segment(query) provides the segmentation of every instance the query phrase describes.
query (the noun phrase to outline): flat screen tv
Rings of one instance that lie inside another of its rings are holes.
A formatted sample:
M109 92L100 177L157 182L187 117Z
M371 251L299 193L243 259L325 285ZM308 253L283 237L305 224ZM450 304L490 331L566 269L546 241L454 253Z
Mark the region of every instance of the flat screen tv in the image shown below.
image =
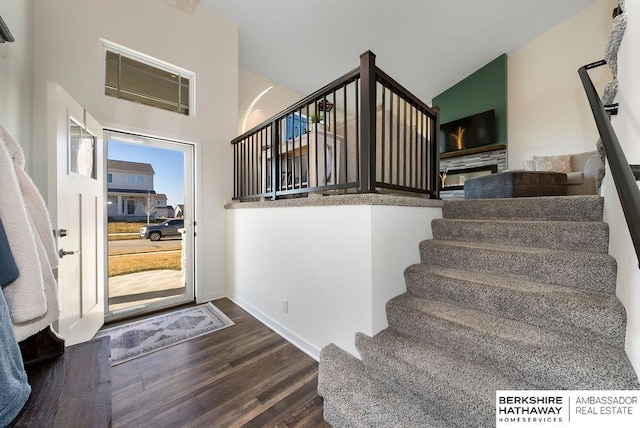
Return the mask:
M440 153L445 153L468 149L495 144L496 140L495 119L495 110L490 110L484 112L449 122L441 125L440 130Z

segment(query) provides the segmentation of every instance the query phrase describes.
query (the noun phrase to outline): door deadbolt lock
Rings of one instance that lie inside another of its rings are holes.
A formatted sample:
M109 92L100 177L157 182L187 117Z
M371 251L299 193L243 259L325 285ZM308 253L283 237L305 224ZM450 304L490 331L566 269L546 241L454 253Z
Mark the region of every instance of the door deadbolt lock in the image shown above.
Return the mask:
M66 229L59 229L58 232L58 236L61 237L66 237L68 233Z

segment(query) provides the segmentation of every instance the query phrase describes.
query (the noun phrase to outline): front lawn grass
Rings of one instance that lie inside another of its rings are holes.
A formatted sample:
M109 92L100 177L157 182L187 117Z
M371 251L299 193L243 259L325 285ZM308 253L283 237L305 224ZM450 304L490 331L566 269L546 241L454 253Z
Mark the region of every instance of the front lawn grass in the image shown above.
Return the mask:
M181 270L181 252L176 251L172 252L163 252L152 254L139 254L128 256L110 256L108 259L108 265L109 277L145 271L166 269L171 270Z
M141 227L146 225L146 222L108 222L108 234L115 233L139 233Z

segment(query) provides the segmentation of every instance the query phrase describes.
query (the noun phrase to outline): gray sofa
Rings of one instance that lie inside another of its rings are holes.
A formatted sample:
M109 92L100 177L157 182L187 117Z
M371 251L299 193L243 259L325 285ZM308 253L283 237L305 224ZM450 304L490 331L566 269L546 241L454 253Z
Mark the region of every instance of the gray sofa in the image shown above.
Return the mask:
M566 173L567 177L567 195L582 195L597 194L599 189L599 184L604 174L604 165L600 156L597 150L570 155L570 163L571 171ZM534 160L523 161L523 165L527 171L536 171Z
M535 156L533 160L522 162L526 169L504 171L498 174L492 174L467 180L464 186L464 199L505 198L574 195L594 195L598 193L599 184L603 176L604 166L598 151L592 151L573 155L551 156ZM541 169L536 171L536 165Z
M567 195L575 195L598 194L598 188L597 181L602 179L604 166L599 153L595 151L576 154L571 155L571 166L572 172L567 173Z

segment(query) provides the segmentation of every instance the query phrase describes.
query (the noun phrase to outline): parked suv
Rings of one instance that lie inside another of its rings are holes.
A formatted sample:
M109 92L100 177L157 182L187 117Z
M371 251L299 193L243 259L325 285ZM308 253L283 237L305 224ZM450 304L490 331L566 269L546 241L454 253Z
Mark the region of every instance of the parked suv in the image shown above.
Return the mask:
M181 234L178 230L184 227L184 219L180 218L175 219L170 219L161 223L144 226L140 228L140 237L143 239L149 239L152 241L157 241L164 237L171 236L178 236Z

